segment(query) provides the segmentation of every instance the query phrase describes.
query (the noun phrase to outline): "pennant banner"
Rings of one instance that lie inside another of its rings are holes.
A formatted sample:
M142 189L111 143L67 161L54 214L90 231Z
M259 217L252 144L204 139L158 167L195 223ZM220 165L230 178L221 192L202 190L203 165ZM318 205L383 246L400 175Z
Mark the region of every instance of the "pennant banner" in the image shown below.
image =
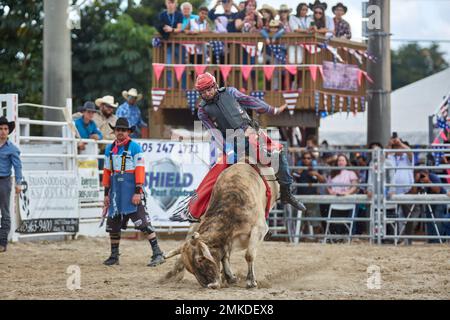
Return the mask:
M286 65L285 68L290 74L295 76L297 73L297 66L295 65Z
M186 51L189 55L195 55L196 53L196 44L182 44Z
M225 82L227 80L228 76L232 69L232 67L228 65L220 65L219 68L221 72L221 74Z
M317 72L318 66L309 66L310 74L311 72L311 77L314 83L316 81L317 77Z
M360 101L361 103L361 111L364 112L365 112L365 97L361 97Z
M195 67L194 65L195 73L198 75L205 73L205 71L207 67L207 65L196 65Z
M331 114L334 114L335 110L336 102L336 97L337 96L333 95L331 97Z
M293 115L294 113L295 108L297 104L297 101L299 96L299 92L297 91L285 91L284 93L283 91L283 96L287 105L290 115Z
M263 69L265 77L268 80L270 80L272 77L275 67L270 65L266 65L262 67L264 68Z
M160 78L163 71L165 67L165 65L163 64L153 63L153 68L157 82Z
M178 81L180 81L183 74L185 70L185 65L175 65L174 67L177 80Z
M315 110L317 117L319 114L319 109L320 97L320 93L316 91L314 96L315 98Z
M152 96L152 105L154 109L154 111L157 111L166 93L166 90L153 88L151 92Z
M339 56L337 48L335 48L331 46L327 45L329 46L326 47L339 62L343 63L344 61L340 55Z
M200 94L197 90L186 90L186 96L188 104L188 106L190 109L192 114L196 113L195 112L195 107Z
M251 65L242 65L241 68L241 70L244 80L248 80L248 78L253 68L253 66Z
M256 45L248 44L241 44L241 45L251 57L255 57L257 51L257 47Z

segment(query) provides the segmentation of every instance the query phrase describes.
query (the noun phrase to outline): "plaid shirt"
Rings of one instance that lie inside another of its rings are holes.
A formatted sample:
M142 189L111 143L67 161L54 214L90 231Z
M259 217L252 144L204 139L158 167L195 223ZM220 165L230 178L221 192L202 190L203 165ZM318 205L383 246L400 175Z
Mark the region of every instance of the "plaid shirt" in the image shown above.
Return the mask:
M344 37L348 39L351 39L352 35L351 33L351 29L350 25L346 20L342 19L339 21L338 22L335 18L334 20L335 26L335 36L339 38L342 37Z

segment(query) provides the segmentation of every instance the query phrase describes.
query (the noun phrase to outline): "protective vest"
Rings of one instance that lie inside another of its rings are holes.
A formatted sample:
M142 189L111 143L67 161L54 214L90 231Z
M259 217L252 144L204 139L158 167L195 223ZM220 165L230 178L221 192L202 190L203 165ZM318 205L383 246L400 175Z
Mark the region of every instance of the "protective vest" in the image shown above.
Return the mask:
M210 101L202 101L200 105L205 111L209 117L215 124L218 129L225 135L227 129L236 129L240 128L244 129L251 124L251 119L247 113L233 96L227 92L225 88L220 88L215 98Z

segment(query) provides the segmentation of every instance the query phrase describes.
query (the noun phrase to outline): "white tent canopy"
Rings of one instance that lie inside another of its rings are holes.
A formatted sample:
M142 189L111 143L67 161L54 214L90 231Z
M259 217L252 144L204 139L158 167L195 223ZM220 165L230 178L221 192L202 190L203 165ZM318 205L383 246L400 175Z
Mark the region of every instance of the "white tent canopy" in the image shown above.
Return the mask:
M407 141L412 145L420 144L424 145L428 144L428 120L429 116L434 114L445 96L450 92L450 67L448 69L401 88L391 93L391 126L393 132L398 132L399 137ZM330 145L363 145L367 144L367 112L356 115L344 113L338 113L321 120L321 124L319 130L319 141L327 140Z

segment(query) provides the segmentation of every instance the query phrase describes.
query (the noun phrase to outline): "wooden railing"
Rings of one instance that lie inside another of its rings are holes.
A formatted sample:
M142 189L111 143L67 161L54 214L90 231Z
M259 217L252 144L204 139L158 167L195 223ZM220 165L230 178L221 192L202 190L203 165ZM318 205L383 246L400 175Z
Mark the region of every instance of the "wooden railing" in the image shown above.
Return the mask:
M311 66L321 67L325 61L330 61L357 66L362 72L366 72L367 57L362 56L359 60L352 50L363 52L367 50L366 44L340 39L334 39L328 40L319 34L286 34L278 41L288 49L285 59L277 59L276 54L268 52L268 48L260 34L229 33L225 34L208 33L199 35L190 35L182 34L171 36L169 40L162 40L160 46L153 48L153 63L164 64L164 69L158 80L154 71L152 78L152 88L162 88L168 90L159 108L164 109L182 109L187 108L186 89L194 89L195 73L196 66L207 65L206 71L213 73L220 85L233 86L249 94L255 91L263 91L265 101L272 105L278 106L284 103L283 91L292 90L297 90L301 92L297 101L295 110L302 111L314 111L317 115L317 93L319 93L319 112L325 110L324 104L327 100L328 112L331 106L330 96L336 95L335 107L337 112L339 107L339 96L344 98L344 111L358 112L362 110L363 106L360 99L366 96L366 78L362 76L360 85L354 90L348 91L324 88L324 81L319 68L314 81L311 75ZM221 41L224 46L224 55L217 57L212 46L208 45L212 41ZM185 69L181 80L177 81L173 65L185 65ZM242 75L241 65L253 65L252 72L246 81ZM270 65L276 66L270 80L265 79L263 66ZM241 44L256 45L257 54L253 57L248 54ZM229 75L225 81L220 71L219 65L232 65ZM198 49L197 54L191 54L184 44L197 44L189 49ZM326 48L325 46L332 48L336 48L339 58ZM292 65L295 74L291 73L286 69L286 65ZM304 47L309 48L319 48L320 52L309 51ZM205 52L201 56L198 52Z

